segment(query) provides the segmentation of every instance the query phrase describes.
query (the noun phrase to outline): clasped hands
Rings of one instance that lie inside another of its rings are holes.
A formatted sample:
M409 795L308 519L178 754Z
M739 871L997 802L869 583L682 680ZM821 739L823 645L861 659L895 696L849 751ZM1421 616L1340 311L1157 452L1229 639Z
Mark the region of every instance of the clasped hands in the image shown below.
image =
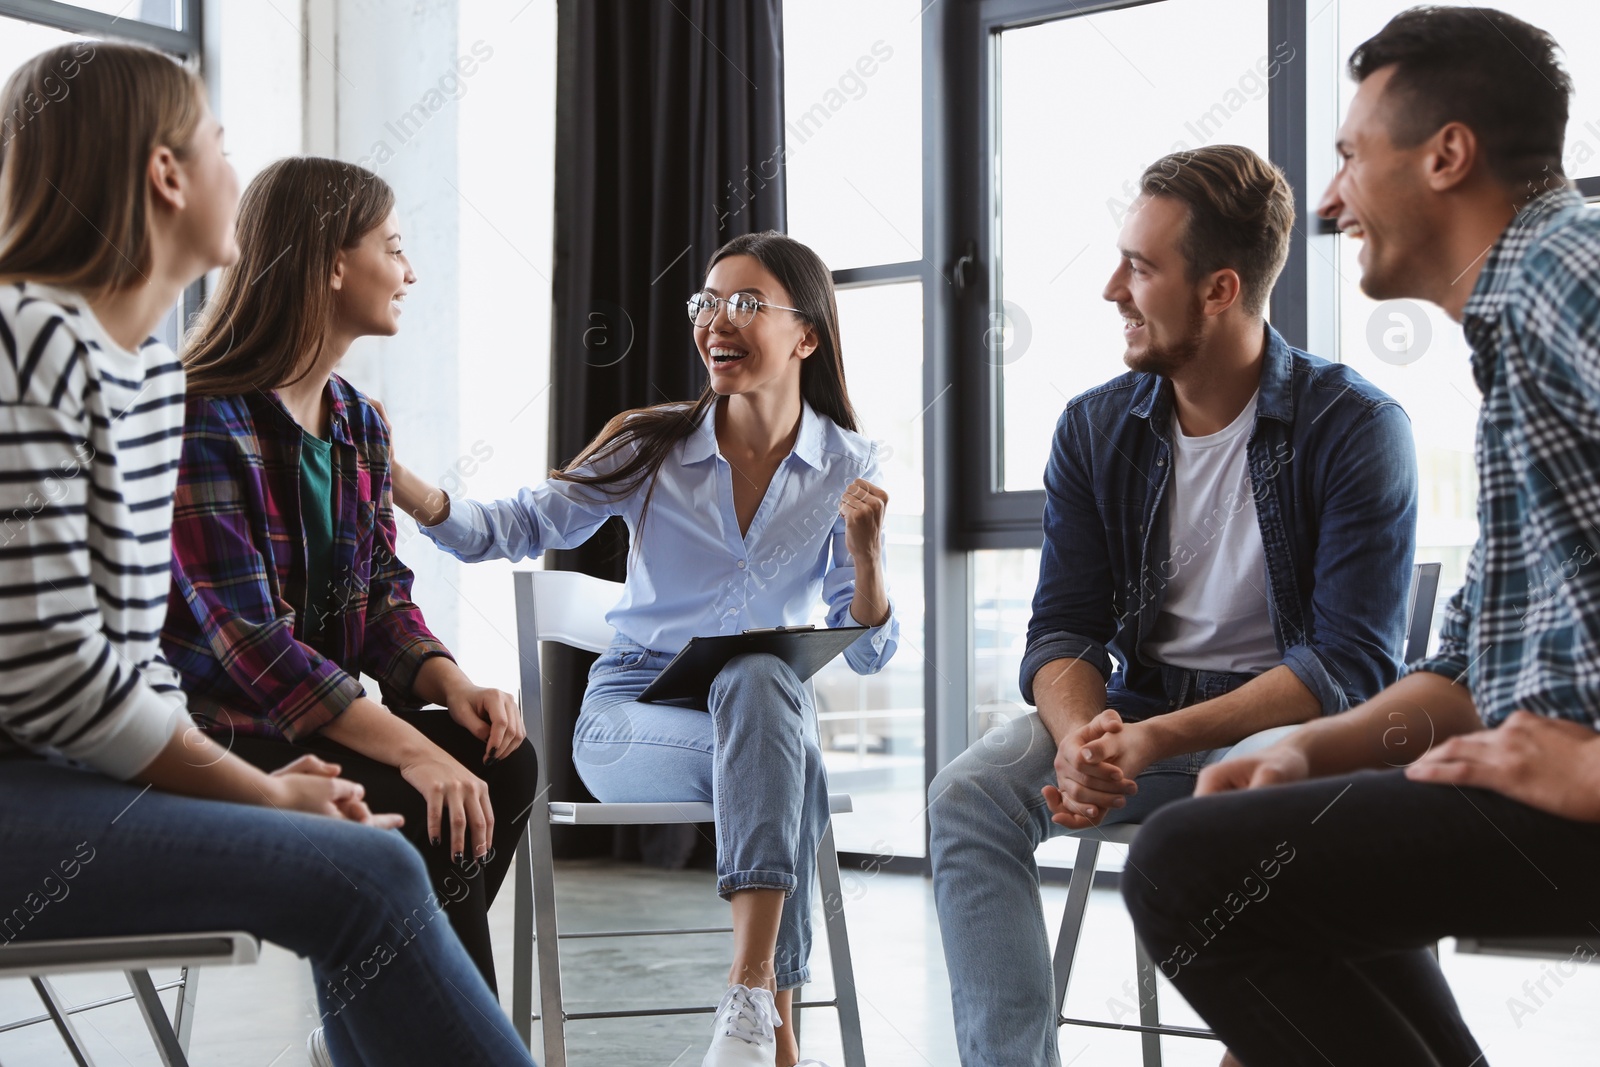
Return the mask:
M1147 732L1140 723L1125 723L1118 712L1109 708L1071 732L1058 744L1054 767L1058 784L1042 788L1053 822L1075 831L1098 825L1110 810L1126 806L1127 798L1138 793L1137 777L1156 757Z

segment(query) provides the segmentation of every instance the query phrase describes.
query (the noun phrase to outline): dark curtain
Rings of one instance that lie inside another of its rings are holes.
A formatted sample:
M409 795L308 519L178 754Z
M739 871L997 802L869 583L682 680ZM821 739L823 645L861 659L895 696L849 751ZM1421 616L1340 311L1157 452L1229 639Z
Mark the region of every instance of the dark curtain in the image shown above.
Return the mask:
M550 455L557 465L569 462L612 416L625 409L697 397L706 384L683 305L701 284L706 261L718 246L740 233L785 228L781 0L561 0L558 7L558 114ZM593 656L553 647L543 665L552 800L590 800L570 760L572 732ZM711 828L556 828L555 851L562 856L609 854L672 866L706 860ZM550 553L549 565L620 581L626 569L626 529L616 519L580 549Z

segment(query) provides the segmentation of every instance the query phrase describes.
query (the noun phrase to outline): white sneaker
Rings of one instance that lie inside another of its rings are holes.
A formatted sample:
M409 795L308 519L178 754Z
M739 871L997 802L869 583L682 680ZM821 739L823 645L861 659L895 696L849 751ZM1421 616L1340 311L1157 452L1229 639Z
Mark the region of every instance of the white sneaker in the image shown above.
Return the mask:
M306 1048L311 1067L333 1067L333 1062L327 1048L325 1035L323 1027L317 1027L308 1037Z
M772 1067L776 1052L775 1028L781 1024L772 993L763 988L752 989L737 983L727 990L719 1004L712 1043L702 1062L702 1067Z

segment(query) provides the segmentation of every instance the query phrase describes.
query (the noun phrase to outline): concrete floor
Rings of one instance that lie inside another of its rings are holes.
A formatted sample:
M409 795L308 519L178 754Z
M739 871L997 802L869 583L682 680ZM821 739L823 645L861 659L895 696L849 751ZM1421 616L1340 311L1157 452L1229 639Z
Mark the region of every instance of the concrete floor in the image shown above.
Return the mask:
M845 872L845 888L868 1058L871 1067L957 1067L946 977L929 883L920 877ZM1492 1064L1600 1064L1600 967L1584 967L1535 1005L1522 986L1550 972L1552 965L1543 961L1455 955L1446 944L1444 967ZM266 944L259 965L204 972L191 1052L196 1067L298 1067L306 1063L303 1043L316 1015L308 968L295 956ZM568 1010L670 1003L715 1003L729 952L726 936L564 942ZM626 864L563 863L558 874L562 927L571 931L628 925L723 925L728 914L704 872L663 872ZM572 1067L698 1067L709 1034L706 1016L575 1024L568 1031ZM1096 891L1086 928L1082 970L1074 982L1067 1010L1075 1014L1130 1017L1133 1003L1122 987L1132 976L1131 927L1116 895ZM75 1016L100 1065L158 1064L135 1008L126 1002ZM1060 1047L1064 1066L1119 1067L1139 1064L1137 1037L1099 1029L1063 1029ZM71 1063L48 1025L0 1034L0 1066L9 1067ZM803 1053L840 1067L838 1027L832 1012L816 1011L803 1021ZM1213 1067L1221 1051L1213 1042L1170 1038L1163 1043L1168 1067ZM124 991L119 975L60 978L57 988L75 1005ZM510 992L511 894L507 890L493 909L503 991ZM0 983L0 1021L38 1013L30 986L14 980ZM824 998L832 991L819 924L811 994ZM1198 1025L1195 1015L1166 986L1162 1013L1168 1021ZM1045 891L1046 914L1057 922L1066 892L1054 887Z

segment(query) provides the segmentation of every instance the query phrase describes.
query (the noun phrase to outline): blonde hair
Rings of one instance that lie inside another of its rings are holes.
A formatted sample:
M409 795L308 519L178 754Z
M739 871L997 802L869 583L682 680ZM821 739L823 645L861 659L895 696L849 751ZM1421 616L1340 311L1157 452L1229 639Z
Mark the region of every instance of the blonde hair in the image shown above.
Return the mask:
M150 197L145 176L151 152L164 145L182 159L190 147L204 111L204 86L198 75L160 51L136 45L83 40L47 50L17 68L0 92L0 282L40 281L84 292L112 291L147 280L153 263L149 235Z

